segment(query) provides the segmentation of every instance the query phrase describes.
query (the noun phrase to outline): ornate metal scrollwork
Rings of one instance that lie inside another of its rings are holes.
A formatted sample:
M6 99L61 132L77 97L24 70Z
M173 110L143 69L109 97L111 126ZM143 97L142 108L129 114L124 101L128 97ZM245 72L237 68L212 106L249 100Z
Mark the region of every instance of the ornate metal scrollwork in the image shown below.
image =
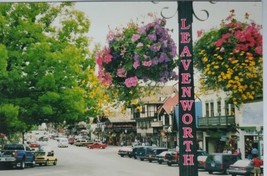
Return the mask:
M169 9L169 7L163 7L161 11L161 13L160 13L163 18L168 19L172 18L176 16L178 12L178 6L177 8L173 15L168 16L164 14L164 10L165 11ZM196 14L194 9L193 9L192 13L195 18L200 21L204 21L208 19L209 17L209 12L206 10L201 10L202 13L203 11L206 15L206 17L205 18L201 18ZM212 4L214 4L217 2L213 1L208 1ZM152 1L152 3L157 4L159 3L156 1ZM177 2L178 4L178 1Z

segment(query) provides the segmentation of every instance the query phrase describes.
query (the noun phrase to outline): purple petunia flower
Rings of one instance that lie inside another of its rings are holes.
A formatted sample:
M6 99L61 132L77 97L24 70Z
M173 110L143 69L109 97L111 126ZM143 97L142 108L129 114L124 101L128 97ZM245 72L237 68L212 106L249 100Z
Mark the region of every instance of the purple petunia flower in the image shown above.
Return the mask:
M154 41L158 40L157 39L156 35L154 34L149 34L148 36L149 40Z
M146 32L146 28L145 27L142 27L138 28L137 32L140 34L145 34Z
M134 61L139 61L139 55L135 53L134 57Z

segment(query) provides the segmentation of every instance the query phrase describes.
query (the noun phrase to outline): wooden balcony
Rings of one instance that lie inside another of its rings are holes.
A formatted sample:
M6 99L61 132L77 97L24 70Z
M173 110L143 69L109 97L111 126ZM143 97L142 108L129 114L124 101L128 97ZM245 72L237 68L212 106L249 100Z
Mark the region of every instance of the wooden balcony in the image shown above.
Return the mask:
M198 120L198 128L224 128L235 125L235 116L216 116L214 117L199 117Z
M163 126L163 122L161 121L153 121L152 123L151 121L151 125L152 129L154 127L162 127Z

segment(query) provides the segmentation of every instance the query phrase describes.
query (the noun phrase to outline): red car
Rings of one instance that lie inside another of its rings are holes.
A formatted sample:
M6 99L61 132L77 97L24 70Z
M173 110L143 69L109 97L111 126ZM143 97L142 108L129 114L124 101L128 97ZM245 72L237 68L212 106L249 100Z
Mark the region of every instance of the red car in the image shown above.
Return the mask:
M99 143L95 143L87 145L87 148L92 149L98 148L99 149L105 149L107 146L107 144Z
M32 148L38 148L40 146L37 142L33 142L29 144L29 147Z

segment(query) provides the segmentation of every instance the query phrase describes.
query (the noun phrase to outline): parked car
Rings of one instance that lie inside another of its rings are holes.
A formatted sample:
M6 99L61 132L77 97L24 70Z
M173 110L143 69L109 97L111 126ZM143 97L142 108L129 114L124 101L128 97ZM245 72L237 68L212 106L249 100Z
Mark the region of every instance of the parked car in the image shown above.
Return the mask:
M49 165L53 164L51 165L56 165L58 160L54 155L54 151L52 149L51 151L39 150L40 151L36 151L35 154L35 163L39 165Z
M227 173L227 168L228 170L229 166L236 162L239 158L237 155L230 154L224 153L211 153L213 154L209 154L207 157L205 165L205 170L208 171L209 174L212 174L214 172L218 172Z
M197 157L198 163L198 169L205 169L205 165L207 157L208 156L204 156L202 155Z
M95 143L87 145L87 148L92 149L97 149L95 148L101 149L105 149L107 146L107 144L99 143Z
M138 151L139 149L143 147L144 146L134 146L132 150L132 157L135 159L137 159Z
M145 159L146 159L150 162L157 161L157 155L165 151L168 151L168 149L166 148L154 147L156 148L152 148L151 151L152 152L147 153L144 158Z
M156 159L159 164L165 163L166 162L167 164L167 160L166 156L172 151L164 151L160 153L161 154L156 155Z
M171 151L170 153L166 154L167 164L168 166L172 166L172 164L176 164L179 165L179 151L175 150L177 151Z
M233 176L240 175L250 176L252 173L253 169L252 160L245 159L243 160L237 160L234 164L230 165L228 169L227 168L227 173Z
M30 148L35 149L33 150L37 150L39 148L40 144L36 141L37 142L31 142L28 144Z
M138 148L136 156L136 158L142 160L140 161L144 161L144 160L147 155L152 153L152 151L153 147L151 146L140 146L142 147Z
M88 137L84 136L75 136L74 143L75 146L89 146L87 145L92 144L94 143L90 140L89 139Z
M118 155L120 155L122 157L127 156L131 158L132 157L132 153L133 149L132 147L124 146L125 147L121 147L118 151Z
M75 141L75 138L71 136L72 137L68 137L68 143L71 145L73 145Z
M58 141L58 147L62 148L63 147L68 147L68 139L66 138L59 138Z
M208 152L203 150L197 150L197 157L198 165L198 169L205 169L205 162L208 155Z
M35 163L34 151L32 151L32 149L30 147L23 144L8 144L4 145L2 152L1 150L0 159L0 166L8 166L17 167L21 169L24 169L26 165L28 165L32 167L34 167Z

